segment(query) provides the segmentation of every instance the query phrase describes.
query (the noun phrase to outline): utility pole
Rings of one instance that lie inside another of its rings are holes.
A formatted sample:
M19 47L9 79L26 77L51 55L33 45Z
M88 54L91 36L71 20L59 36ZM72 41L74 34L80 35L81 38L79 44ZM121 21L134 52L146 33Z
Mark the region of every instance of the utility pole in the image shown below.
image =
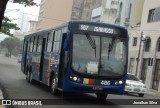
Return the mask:
M137 63L136 68L136 74L135 75L137 76L139 64L140 58L141 46L143 36L143 32L141 32L140 42L139 46L138 57L136 59Z

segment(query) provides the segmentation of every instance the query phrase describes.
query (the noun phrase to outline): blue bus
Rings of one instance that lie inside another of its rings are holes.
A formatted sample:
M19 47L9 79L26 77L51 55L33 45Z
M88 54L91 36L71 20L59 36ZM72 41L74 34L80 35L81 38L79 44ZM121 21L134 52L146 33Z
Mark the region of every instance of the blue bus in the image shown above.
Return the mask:
M50 87L52 94L57 95L60 90L60 92L87 93L95 93L98 99L105 99L108 94L114 94L123 95L124 91L127 72L128 50L128 34L126 29L122 27L114 25L103 23L98 22L82 21L69 21L69 22L43 30L30 34L25 36L24 41L22 56L21 69L26 76L27 82L31 83L35 80L40 82Z

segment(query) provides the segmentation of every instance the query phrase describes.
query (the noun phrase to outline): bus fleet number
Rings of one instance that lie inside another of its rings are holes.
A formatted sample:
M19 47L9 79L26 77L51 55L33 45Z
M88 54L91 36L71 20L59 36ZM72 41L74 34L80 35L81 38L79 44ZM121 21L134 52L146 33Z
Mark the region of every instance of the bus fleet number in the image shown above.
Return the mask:
M85 25L81 25L81 30L88 30L88 27L90 26Z
M101 85L110 85L110 81L102 80L101 83Z

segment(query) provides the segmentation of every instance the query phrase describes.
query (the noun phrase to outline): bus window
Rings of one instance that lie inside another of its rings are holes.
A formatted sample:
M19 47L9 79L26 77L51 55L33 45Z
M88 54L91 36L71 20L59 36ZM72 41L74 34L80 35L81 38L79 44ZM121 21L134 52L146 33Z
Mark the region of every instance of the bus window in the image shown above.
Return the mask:
M39 41L39 37L38 35L36 47L36 52L38 52L38 45Z
M35 37L33 37L33 45L32 51L33 53L34 49Z
M58 30L58 32L57 36L56 41L60 41L61 40L61 36L62 32L61 30Z
M47 51L48 44L49 32L47 35L46 42L45 51Z
M56 30L54 43L53 50L53 52L59 52L60 51L60 47L61 39L62 35L61 30L58 30L57 32Z
M37 39L39 38L35 37L34 41L33 52L36 52L37 46Z
M47 52L51 52L52 44L52 34L53 33L49 32L47 37L48 37L47 50Z
M31 40L31 39L30 37L28 44L28 50L26 51L30 52Z
M39 37L38 41L37 52L41 52L42 44L41 46L42 42L42 39Z
M52 46L51 51L53 51L53 48L55 36L55 31L53 31L52 34Z
M34 40L33 36L31 39L30 46L30 52L32 52L33 48L33 38Z
M24 41L23 46L23 51L25 51L26 43L25 39Z

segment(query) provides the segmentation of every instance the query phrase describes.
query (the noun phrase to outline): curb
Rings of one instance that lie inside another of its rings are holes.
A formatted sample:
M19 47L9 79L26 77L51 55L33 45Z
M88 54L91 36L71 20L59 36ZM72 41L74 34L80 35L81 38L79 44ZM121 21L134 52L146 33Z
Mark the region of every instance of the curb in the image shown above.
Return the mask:
M5 98L3 98L3 94L0 88L0 100ZM6 108L4 106L0 105L0 108Z
M160 92L153 90L149 90L151 89L147 90L146 94L154 96L160 97Z

